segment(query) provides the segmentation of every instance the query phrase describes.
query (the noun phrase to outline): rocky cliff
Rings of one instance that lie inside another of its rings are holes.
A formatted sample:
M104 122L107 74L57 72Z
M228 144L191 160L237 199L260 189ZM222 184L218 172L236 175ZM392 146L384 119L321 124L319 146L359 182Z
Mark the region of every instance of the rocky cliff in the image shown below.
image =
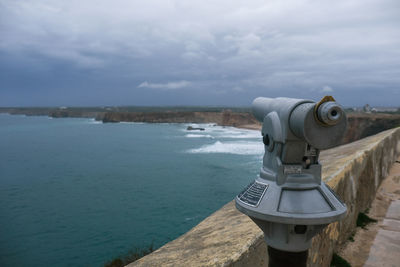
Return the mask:
M358 113L348 114L348 125L346 133L343 140L343 144L349 143L369 136L374 135L382 131L397 127L400 127L400 115L382 114L372 114Z
M138 122L161 123L216 123L222 126L229 126L240 127L248 125L260 125L258 121L253 117L251 113L241 112L233 112L229 110L225 110L221 112L205 112L177 111L155 112L106 112L101 119L104 123L113 122Z

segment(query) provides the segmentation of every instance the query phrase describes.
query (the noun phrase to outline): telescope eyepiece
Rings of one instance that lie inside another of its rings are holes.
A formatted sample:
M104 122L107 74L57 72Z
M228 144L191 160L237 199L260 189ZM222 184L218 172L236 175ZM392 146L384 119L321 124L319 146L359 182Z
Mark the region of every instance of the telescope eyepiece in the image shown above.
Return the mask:
M339 123L343 117L343 110L340 105L333 101L329 101L320 105L317 110L317 117L320 122L326 125L330 126L335 125Z

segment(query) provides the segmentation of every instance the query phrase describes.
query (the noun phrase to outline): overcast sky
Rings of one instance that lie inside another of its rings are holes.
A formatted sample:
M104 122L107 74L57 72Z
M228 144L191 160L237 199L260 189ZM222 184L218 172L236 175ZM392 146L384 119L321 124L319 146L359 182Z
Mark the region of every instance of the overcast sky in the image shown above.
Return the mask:
M376 106L400 106L400 0L347 0L341 1L273 0L255 1L215 0L205 1L181 0L139 1L117 0L0 0L0 106L119 105L233 105L248 106L256 96L285 96L318 100L324 95L332 95L345 106L360 106L366 103Z

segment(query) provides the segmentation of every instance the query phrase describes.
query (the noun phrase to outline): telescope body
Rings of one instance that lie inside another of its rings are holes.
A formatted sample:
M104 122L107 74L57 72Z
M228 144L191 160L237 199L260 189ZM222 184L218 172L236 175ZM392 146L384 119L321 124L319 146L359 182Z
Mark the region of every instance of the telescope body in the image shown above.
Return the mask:
M253 100L252 108L254 116L261 122L272 120L272 125L264 123L265 127L271 127L276 131L280 128L282 134L279 138L279 142L283 142L300 139L318 149L327 149L335 146L340 142L347 124L344 112L340 106L333 101L329 101L320 104L310 100L306 100L289 98L270 98L260 97Z
M317 103L310 100L287 98L269 98L259 97L254 100L252 107L254 116L263 123L261 132L265 149L263 160L263 166L257 179L241 192L235 199L238 210L248 215L264 232L267 245L282 251L298 252L308 250L312 237L330 223L338 220L344 217L347 210L345 205L327 185L321 181L321 166L318 159L320 150L330 148L339 145L347 125L346 116L341 106L331 97L326 97Z

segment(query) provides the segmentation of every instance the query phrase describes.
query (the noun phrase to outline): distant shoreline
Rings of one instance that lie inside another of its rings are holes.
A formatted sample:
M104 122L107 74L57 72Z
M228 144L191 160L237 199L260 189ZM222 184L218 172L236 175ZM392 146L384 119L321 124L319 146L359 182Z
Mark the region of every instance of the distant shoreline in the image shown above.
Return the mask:
M165 123L215 123L221 126L230 126L240 128L256 130L261 129L261 125L246 108L234 108L230 109L220 108L196 107L192 108L187 107L175 108L128 108L120 107L122 108L0 108L0 113L7 113L12 115L41 116L46 116L54 118L93 118L97 121L101 121L105 123L132 122Z
M93 108L62 108L0 108L0 113L7 113L12 115L41 116L48 116L54 118L91 118L104 123L133 122L160 123L215 123L220 126L230 126L244 129L257 130L261 130L261 123L255 119L249 108L198 107L156 107L152 108L148 107L133 107ZM372 113L363 113L349 112L347 115L348 127L341 144L346 144L391 128L400 127L400 114Z

